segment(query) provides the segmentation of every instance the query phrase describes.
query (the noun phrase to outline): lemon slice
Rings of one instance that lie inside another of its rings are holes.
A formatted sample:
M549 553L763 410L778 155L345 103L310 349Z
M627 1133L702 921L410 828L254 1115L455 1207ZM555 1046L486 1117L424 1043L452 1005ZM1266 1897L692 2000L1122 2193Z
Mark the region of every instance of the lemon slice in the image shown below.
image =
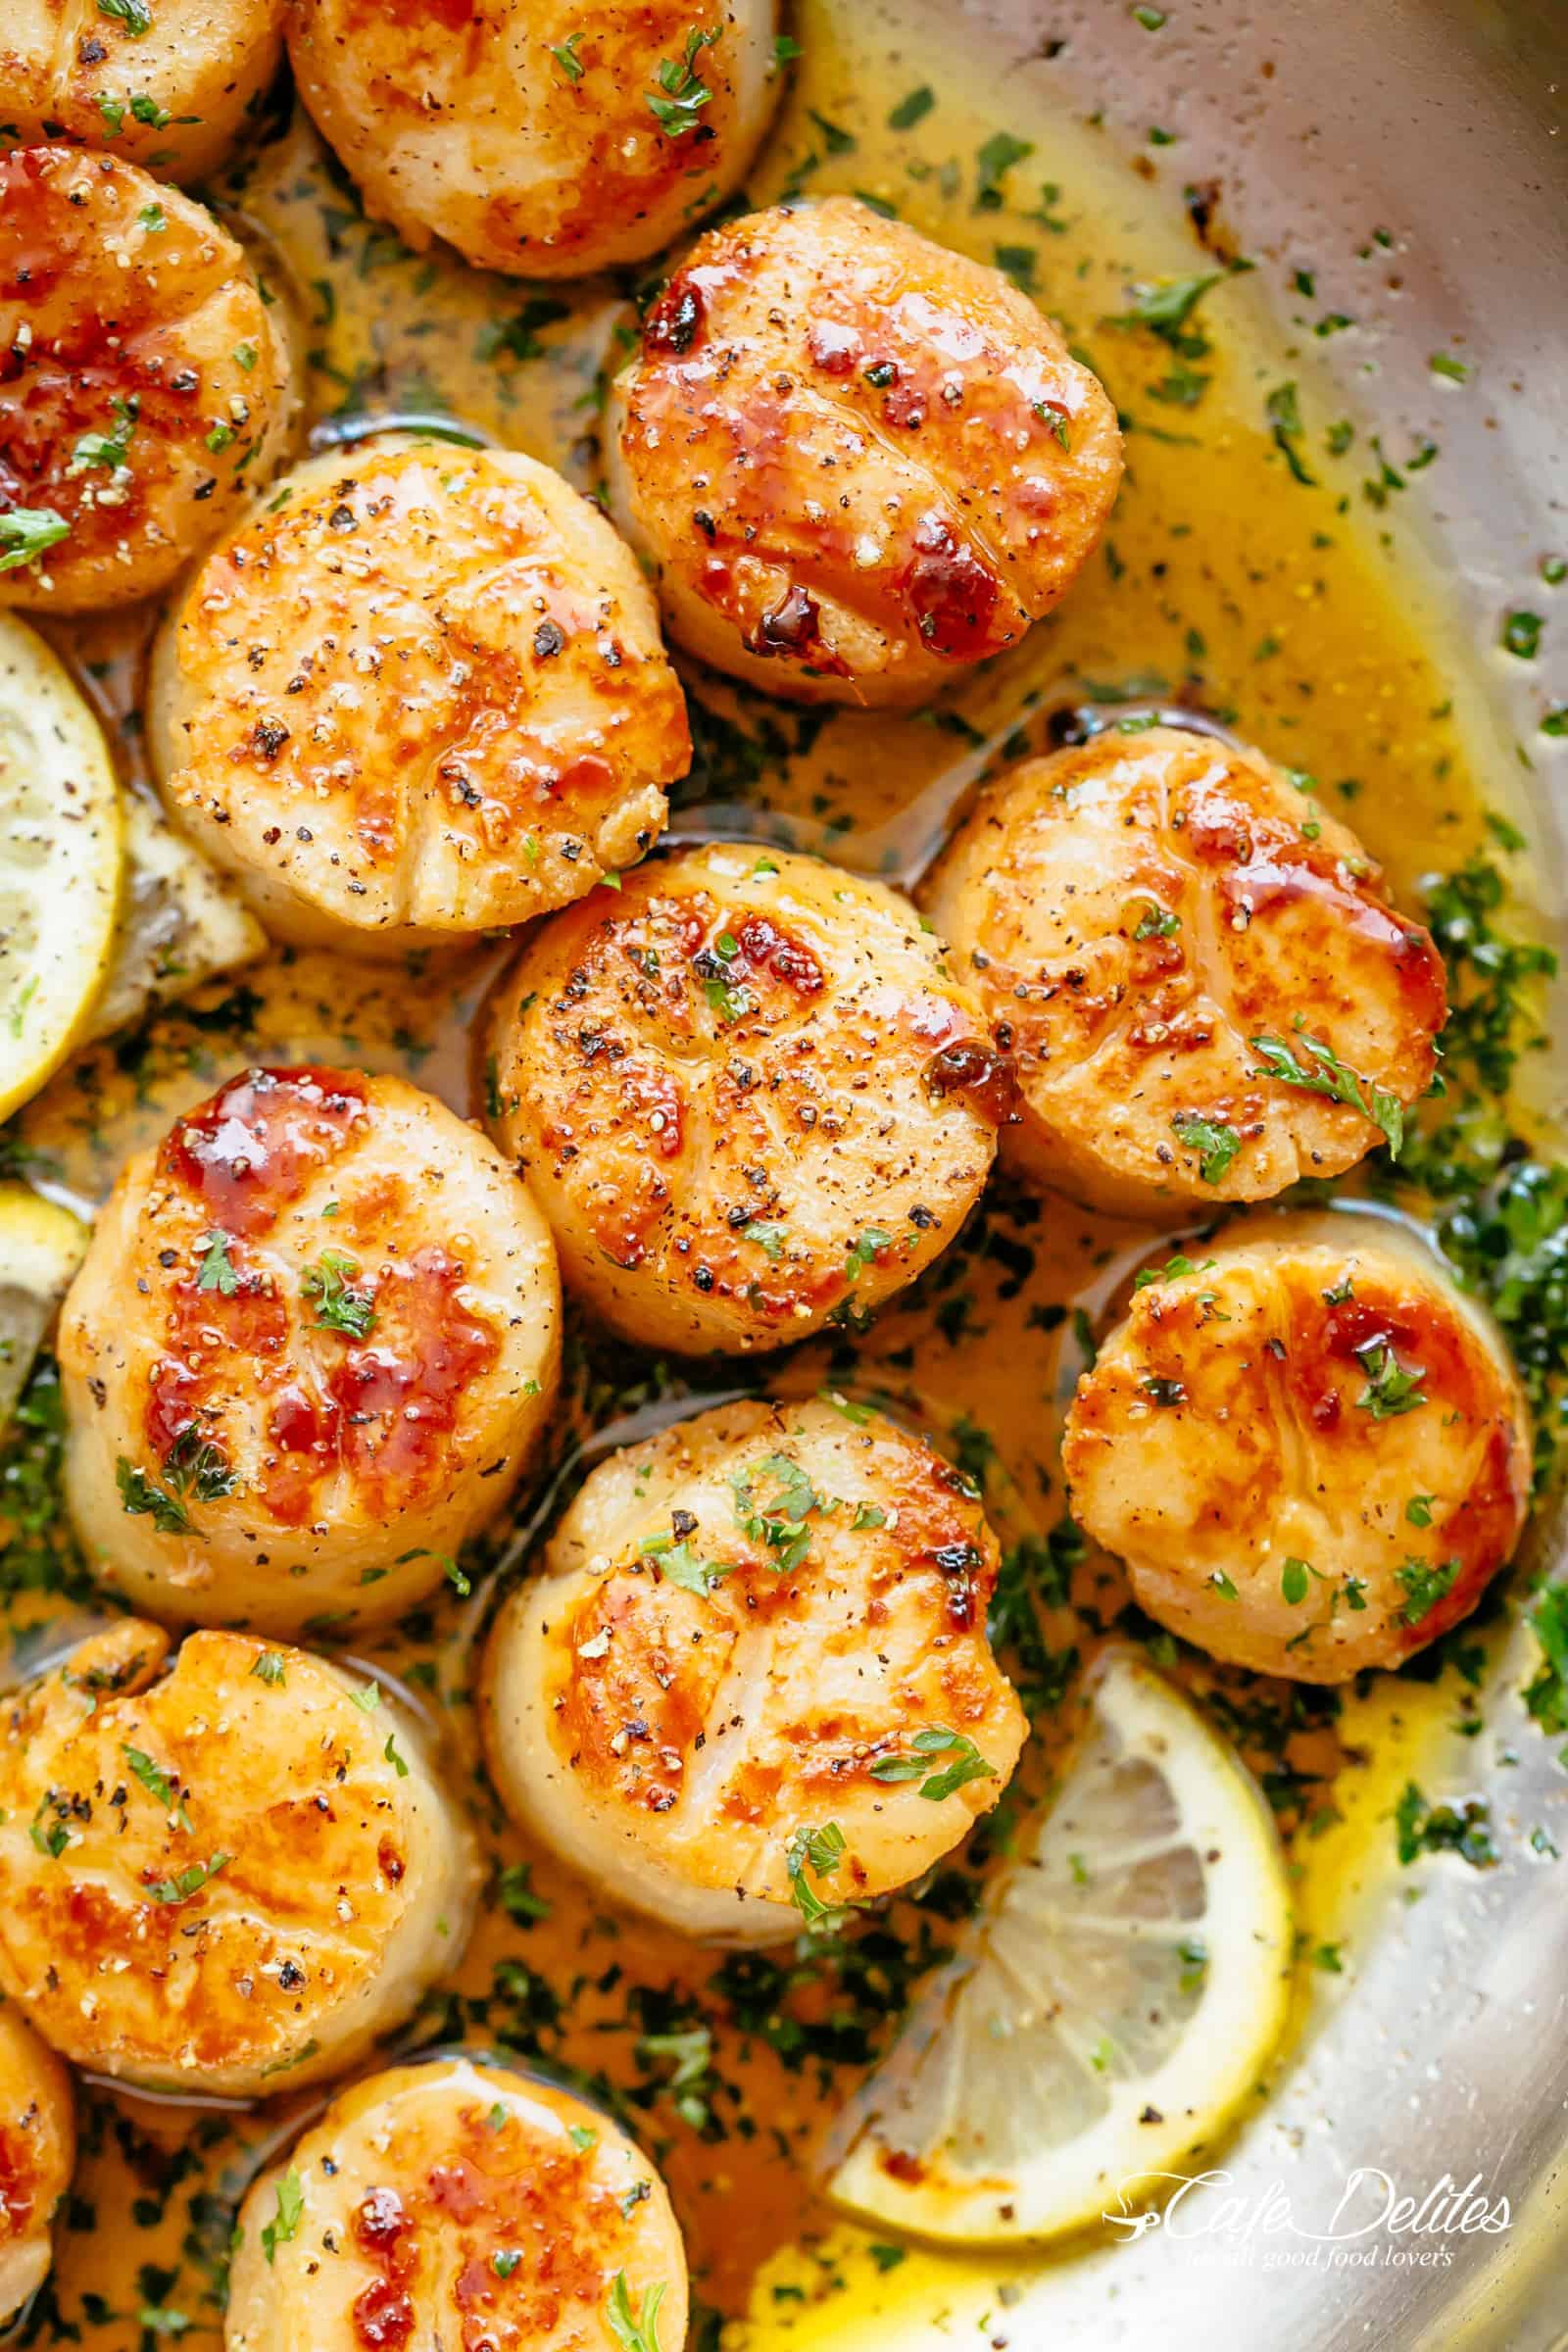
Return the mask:
M1197 2145L1220 2133L1254 2087L1285 2022L1294 1933L1283 1857L1263 1796L1236 1754L1141 1656L1120 1647L1105 1652L1086 1690L1087 1723L1048 1810L1023 1832L957 1955L923 1993L894 2050L864 2085L834 2138L843 2155L828 2185L835 2202L882 2226L927 2238L979 2243L1047 2239L1155 2199Z
M118 789L107 746L93 714L47 645L26 624L0 614L0 1118L36 1091L63 1059L85 1023L103 982L115 936L122 862L122 823Z
M45 1332L85 1252L89 1229L79 1218L18 1184L0 1184L0 1432L8 1424Z

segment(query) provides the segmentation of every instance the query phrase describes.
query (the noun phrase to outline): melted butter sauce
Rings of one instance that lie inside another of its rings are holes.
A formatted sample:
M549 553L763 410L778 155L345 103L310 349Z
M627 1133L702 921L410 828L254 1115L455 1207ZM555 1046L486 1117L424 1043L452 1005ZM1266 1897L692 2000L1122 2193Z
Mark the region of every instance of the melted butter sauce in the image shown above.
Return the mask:
M1360 831L1406 901L1422 872L1457 862L1481 832L1476 767L1505 773L1473 685L1378 534L1384 516L1357 497L1364 462L1309 452L1316 488L1294 481L1265 419L1265 388L1299 373L1247 275L1227 275L1201 299L1207 388L1192 408L1158 397L1174 357L1152 334L1110 327L1133 284L1211 269L1178 204L1179 164L1156 185L1025 75L1000 91L910 8L808 0L795 26L804 53L750 193L858 191L951 245L1022 270L1130 416L1128 479L1105 544L1056 614L932 714L909 718L770 710L706 679L695 685L699 756L673 832L760 832L910 883L996 749L1067 708L1160 705L1204 713L1302 771ZM864 2068L780 2057L788 2019L823 2043L844 1998L827 1971L757 1981L655 1926L605 1912L590 1889L506 1826L481 1772L470 1698L476 1650L501 1579L524 1560L580 1461L747 1381L807 1395L830 1378L929 1427L980 1477L1004 1545L1061 1521L1058 1426L1091 1324L1151 1245L1138 1228L998 1192L957 1247L867 1334L762 1367L665 1368L577 1329L555 1471L534 1478L468 1601L452 1597L353 1656L425 1719L499 1870L526 1863L488 1903L465 1960L400 2047L466 2038L585 2079L625 2110L669 2179L702 2300L727 2316L725 2345L890 2343L995 2312L999 2325L1036 2262L882 2249L812 2202L811 2154ZM608 281L540 291L414 255L365 218L300 117L242 161L224 189L298 314L315 445L360 430L364 412L431 418L526 450L594 487L597 387L636 314ZM469 1028L505 951L489 944L411 975L287 953L79 1058L27 1112L24 1132L44 1188L86 1204L103 1198L123 1158L251 1058L398 1068L466 1112L476 1107ZM255 2111L135 2097L101 2086L88 2091L75 2213L60 2234L52 2309L92 2352L137 2352L147 2312L179 2314L185 2345L220 2344L221 2270L231 2210L248 2178L323 2103L320 2093ZM1293 1841L1304 1953L1370 1935L1394 1854L1388 1816L1399 1782L1460 1709L1455 1685L1398 1679L1334 1706L1189 1663L1186 1672L1278 1789ZM135 718L143 631L104 622L52 631L116 727L128 778L142 778ZM1053 1651L1086 1650L1128 1599L1114 1564L1089 1554L1044 1626ZM639 2036L701 2024L713 2037L708 2135ZM60 1600L20 1593L10 1603L15 1672L33 1667L81 1623ZM952 1913L895 1904L891 1924L912 1949L949 1949ZM1033 145L980 206L980 149L1000 128ZM1024 1774L1031 1790L1049 1778L1054 1724L1047 1707ZM1310 2034L1320 1973L1302 1963L1296 2034Z

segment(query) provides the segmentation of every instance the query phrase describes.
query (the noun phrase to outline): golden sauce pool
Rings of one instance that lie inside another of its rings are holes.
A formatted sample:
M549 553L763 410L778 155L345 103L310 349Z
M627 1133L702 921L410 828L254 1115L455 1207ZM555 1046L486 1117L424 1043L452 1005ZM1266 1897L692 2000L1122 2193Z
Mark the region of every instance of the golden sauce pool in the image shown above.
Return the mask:
M1136 172L1099 130L1013 78L1001 99L982 70L892 9L808 0L794 27L803 52L749 194L856 192L949 244L1003 266L1054 315L1110 386L1127 425L1128 477L1104 544L1056 614L932 712L902 718L771 708L710 681L692 682L697 765L677 796L676 831L754 830L909 882L988 758L1045 736L1063 711L1188 709L1258 743L1358 828L1406 903L1424 872L1457 865L1484 832L1476 769L1504 773L1475 687L1387 545L1392 491L1353 421L1328 413L1234 253L1200 244L1179 199L1182 172ZM1060 1415L1096 1317L1149 1249L1150 1235L1054 1201L994 1192L958 1246L869 1331L772 1364L675 1369L606 1343L577 1320L568 1347L569 1420L556 1465L569 1481L575 1447L674 1416L683 1398L754 1384L808 1395L829 1380L927 1426L982 1486L1018 1584L1043 1601L1038 1638L1009 1655L1036 1726L1022 1780L971 1854L851 1941L838 1967L781 1952L725 1957L600 1905L591 1889L508 1829L481 1771L471 1699L474 1654L502 1574L521 1564L560 1489L542 1472L458 1593L353 1654L435 1726L493 1866L473 1945L399 2047L471 2041L563 2076L618 2108L665 2172L686 2235L701 2317L693 2342L865 2341L941 2309L1004 2307L1030 2265L883 2247L813 2202L811 2165L827 2126L894 2029L909 1984L946 1950L1027 1795L1047 1780L1060 1698L1093 1643L1129 1606L1118 1570L1087 1550L1066 1517L1056 1457ZM412 254L371 221L298 114L243 159L224 186L300 322L310 421L319 443L389 414L516 445L594 488L601 391L632 329L635 306L608 280L540 290ZM477 1107L468 1030L504 953L487 945L408 974L283 953L79 1057L24 1115L28 1174L78 1202L101 1200L122 1159L246 1060L314 1060L400 1070L466 1111ZM322 2102L316 2094L246 2113L89 2089L83 2099L83 2155L54 2275L24 2339L125 2352L162 2339L218 2345L231 2211L251 2175ZM1295 1851L1302 1919L1301 2029L1328 1951L1347 1967L1387 1862L1392 1797L1437 1731L1474 1704L1461 1678L1386 1680L1366 1700L1193 1668L1157 1638L1152 1654L1196 1683L1263 1778ZM128 776L143 774L135 711L144 630L121 621L51 630L113 723ZM49 1535L13 1533L9 1611L17 1673L58 1648L86 1601L24 1586ZM1180 317L1150 323L1134 288L1203 278Z

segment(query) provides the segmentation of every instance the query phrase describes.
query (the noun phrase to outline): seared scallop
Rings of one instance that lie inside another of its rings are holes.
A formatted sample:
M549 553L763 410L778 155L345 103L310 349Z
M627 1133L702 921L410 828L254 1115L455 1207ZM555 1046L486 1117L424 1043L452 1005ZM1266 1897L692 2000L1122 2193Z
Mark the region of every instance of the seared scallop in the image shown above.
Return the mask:
M569 276L653 255L739 184L764 129L771 105L774 0L506 0L479 10L468 0L366 12L353 0L295 0L287 37L297 84L310 112L358 183L368 213L391 222L416 251L440 235L476 266L532 277Z
M1498 1332L1427 1249L1390 1221L1329 1213L1250 1221L1140 1281L1127 1311L1080 1382L1068 1416L1063 1458L1075 1515L1093 1538L1125 1562L1136 1598L1152 1617L1219 1659L1264 1673L1334 1684L1369 1667L1394 1668L1468 1614L1514 1548L1528 1508L1532 1460L1527 1407Z
M606 449L612 512L654 571L671 633L703 659L776 695L865 704L919 700L973 662L1005 650L1062 596L1097 542L1121 475L1120 431L1105 392L1033 303L997 270L951 252L847 197L781 207L727 223L703 237L644 318L640 350L611 388Z
M1021 1114L1004 1139L1004 1155L1026 1177L1116 1213L1156 1215L1272 1197L1300 1177L1340 1175L1384 1137L1397 1145L1405 1108L1430 1088L1446 1004L1443 965L1427 930L1387 904L1380 872L1351 832L1261 756L1194 731L1110 728L1084 745L1005 770L959 828L925 896L928 909L1017 1063Z
M1008 1066L989 1046L975 1002L947 973L939 944L894 892L813 859L728 843L655 861L612 897L603 892L534 932L493 1005L486 1083L492 1129L541 1200L572 1285L628 1338L691 1352L778 1347L833 1320L857 1320L907 1282L951 1241L984 1186L1008 1100Z
M0 2008L0 2325L13 2316L42 2282L52 2264L51 2219L70 2185L75 2151L74 2102L68 2070L11 2005Z
M279 307L268 308L243 250L202 206L112 157L52 145L0 155L0 603L67 613L124 604L157 592L263 488L285 448L293 417L289 353Z
M340 2095L276 2167L257 2180L240 2209L225 2326L225 2352L362 2352L368 2346L493 2347L498 2352L681 2352L687 2326L687 2273L681 2238L660 2174L603 2112L550 2083L476 2058L445 2057L373 2075Z
M292 939L376 955L435 945L560 906L644 855L663 827L666 784L684 773L691 758L684 700L662 648L654 601L632 559L599 512L550 469L514 452L466 450L400 437L309 461L197 569L155 649L150 715L155 760L174 818L238 882L269 928Z
M164 178L186 182L210 175L258 111L280 60L286 0L128 0L87 12L56 0L6 0L0 67L8 132L22 146L59 137L90 149L111 149L117 160L154 170Z
M720 1406L616 1453L591 1471L549 1545L543 1573L513 1592L494 1626L482 1675L482 1718L492 1777L512 1812L610 1895L689 1934L734 1944L766 1944L896 1890L941 1860L1002 1794L1021 1749L1024 1716L986 1641L986 1615L999 1550L967 1479L922 1442L860 1403L827 1399L783 1405L755 1399Z
M247 1626L270 1633L345 1628L395 1617L455 1572L454 1554L504 1501L551 1406L559 1360L560 1293L550 1235L530 1198L486 1139L399 1078L299 1067L243 1071L124 1169L62 1310L60 1352L70 1428L65 1490L77 1531L104 1578L156 1616Z
M433 1979L460 1958L476 1880L464 1819L432 1775L416 1729L375 1687L314 1655L223 1632L192 1633L174 1654L163 1630L129 1618L85 1641L8 1701L0 1762L0 1982L49 2042L72 2061L146 2088L262 2096L340 2072L411 2013Z

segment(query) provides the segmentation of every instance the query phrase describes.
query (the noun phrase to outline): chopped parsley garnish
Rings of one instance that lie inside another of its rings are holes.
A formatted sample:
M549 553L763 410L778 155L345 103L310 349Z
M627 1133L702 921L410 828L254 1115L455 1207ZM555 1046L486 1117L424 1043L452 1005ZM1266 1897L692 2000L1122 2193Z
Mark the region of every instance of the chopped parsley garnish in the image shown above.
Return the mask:
M1182 1964L1179 1985L1182 1992L1192 1992L1200 1989L1203 1984L1208 1970L1209 1958L1206 1946L1198 1936L1189 1936L1178 1944L1177 1952Z
M1500 640L1502 647L1517 659L1531 661L1537 659L1544 622L1542 616L1524 610L1514 610L1505 614Z
M1242 1148L1243 1139L1235 1128L1222 1121L1212 1120L1193 1111L1175 1114L1170 1124L1180 1143L1200 1154L1200 1175L1202 1183L1219 1184Z
M183 1902L198 1893L226 1868L232 1857L224 1852L216 1852L204 1863L195 1863L172 1877L153 1884L148 1890L152 1899L162 1905L173 1905Z
M1135 1275L1133 1288L1136 1292L1159 1282L1171 1282L1197 1273L1209 1271L1217 1262L1211 1258L1200 1267L1183 1253L1178 1253L1167 1260L1162 1267L1144 1267Z
M531 1926L549 1917L551 1909L549 1902L534 1891L531 1883L531 1866L527 1863L508 1864L501 1873L497 1885L499 1898L509 1917L520 1926Z
M286 1682L285 1662L281 1653L273 1650L264 1650L257 1658L249 1671L251 1676L270 1686L280 1686Z
M71 523L52 509L16 508L0 514L0 573L32 563L70 534Z
M774 1566L782 1573L792 1573L805 1559L810 1544L809 1516L822 1508L823 1499L815 1492L807 1473L797 1461L774 1453L730 1478L736 1517L744 1533L754 1542L766 1545L775 1555ZM764 1481L773 1489L770 1498L759 1500L758 1486Z
M1273 441L1285 459L1292 476L1303 486L1316 486L1316 478L1305 466L1298 446L1304 436L1304 426L1300 416L1297 386L1293 381L1276 386L1268 395L1265 408Z
M190 1831L191 1825L184 1805L177 1795L174 1784L167 1773L144 1751L128 1744L122 1746L122 1751L133 1775L166 1812L173 1816L183 1830Z
M1184 1384L1178 1379L1152 1375L1139 1383L1142 1390L1157 1407L1172 1407L1185 1401L1187 1395Z
M968 1783L997 1777L995 1767L982 1755L971 1739L946 1727L931 1726L915 1734L910 1742L911 1753L886 1755L874 1759L868 1768L871 1777L883 1784L897 1784L921 1780L919 1794L930 1801L942 1801ZM930 1758L947 1753L954 1760L932 1773Z
M1568 1733L1568 1584L1545 1587L1537 1596L1526 1618L1543 1651L1543 1664L1524 1693L1528 1712L1549 1734Z
M1414 1781L1407 1783L1395 1810L1396 1852L1401 1865L1409 1866L1424 1853L1453 1851L1474 1868L1494 1866L1498 1857L1491 1836L1490 1807L1484 1799L1469 1799L1458 1809L1448 1805L1432 1805Z
M562 44L551 48L551 55L558 69L568 81L575 83L582 79L585 69L576 51L583 36L582 28L578 28Z
M175 1441L163 1464L164 1485L155 1482L143 1469L122 1456L117 1459L116 1476L122 1506L128 1516L151 1515L158 1533L201 1535L192 1526L186 1505L189 1496L206 1503L234 1493L236 1482L233 1471L220 1448L191 1423Z
M1407 1598L1399 1613L1402 1622L1409 1627L1419 1626L1453 1587L1462 1569L1462 1560L1456 1555L1437 1564L1410 1557L1395 1572L1396 1580L1406 1592Z
M323 1252L317 1266L305 1269L302 1279L302 1296L316 1307L314 1327L337 1330L357 1339L367 1338L374 1326L376 1315L373 1291L358 1286L362 1269L352 1257L333 1250Z
M610 2328L622 2352L662 2352L658 2331L658 2314L665 2293L665 2283L658 2280L647 2287L643 2295L640 2316L633 2315L627 2281L623 2271L616 2274L612 2285L607 2311Z
M846 1250L846 1279L853 1282L862 1267L875 1266L881 1251L894 1246L895 1236L881 1229L868 1226Z
M936 105L936 94L929 85L923 84L908 92L892 110L887 118L889 127L902 130L914 127Z
M1281 1582L1282 1596L1288 1605L1298 1606L1306 1597L1313 1571L1309 1563L1298 1557L1290 1556L1283 1563Z
M292 2165L278 2180L274 2218L263 2227L261 2235L265 2256L270 2265L274 2262L276 2245L291 2241L297 2234L304 2212L304 2193L302 2180Z
M700 110L710 103L712 93L695 71L702 50L716 43L721 34L719 28L704 30L694 28L688 32L684 53L680 61L662 60L657 70L662 95L649 95L647 103L664 134L673 140L699 129Z
M66 1822L57 1819L46 1832L42 1826L42 1817L51 1800L47 1794L41 1801L29 1826L29 1838L36 1849L54 1859L59 1859L70 1843L70 1832Z
M1271 1077L1299 1090L1325 1097L1356 1110L1383 1130L1391 1159L1397 1159L1404 1141L1404 1109L1396 1096L1371 1084L1343 1061L1326 1041L1306 1035L1299 1015L1296 1024L1299 1050L1312 1057L1313 1066L1303 1062L1297 1051L1283 1039L1262 1033L1250 1039L1251 1050L1262 1057L1263 1066L1251 1075Z
M194 1532L187 1512L182 1502L150 1480L144 1470L122 1456L116 1459L116 1477L122 1507L129 1516L151 1515L158 1533L177 1535Z
M808 1930L821 1935L838 1935L853 1913L853 1905L825 1903L811 1882L833 1878L847 1845L839 1825L830 1822L819 1829L800 1828L793 1834L786 1848L785 1863L792 1900Z
M137 38L142 37L151 29L153 22L151 12L145 0L97 0L97 13L104 17L123 24L129 36Z
M1214 272L1133 286L1127 309L1103 319L1102 323L1121 330L1148 328L1186 359L1202 358L1210 348L1206 338L1190 330L1193 314L1205 293L1222 280L1223 272Z
M655 1561L662 1579L705 1598L730 1570L730 1564L700 1559L685 1540L670 1538L647 1538L638 1546L640 1554Z
M1356 1399L1357 1406L1379 1420L1395 1418L1414 1410L1429 1401L1419 1384L1424 1376L1424 1367L1403 1368L1387 1341L1372 1339L1354 1351L1366 1375L1367 1386Z
M985 142L977 152L978 176L975 209L993 211L1002 209L1004 201L1001 183L1006 173L1014 165L1027 159L1034 151L1033 142L1019 139L1006 132L998 132Z
M1133 932L1134 940L1140 942L1152 938L1170 938L1181 930L1181 917L1153 902L1150 902Z
M199 1291L216 1291L225 1297L235 1295L238 1278L230 1256L231 1237L221 1230L214 1229L203 1235L198 1246L203 1252L198 1272L197 1285Z
M755 1008L755 1002L749 990L742 983L732 982L721 975L705 978L704 989L709 1005L727 1026Z
M89 432L77 437L67 472L73 475L96 466L113 471L126 465L139 412L139 401L133 396L128 400L117 395L112 398L111 406L116 427L110 434Z

